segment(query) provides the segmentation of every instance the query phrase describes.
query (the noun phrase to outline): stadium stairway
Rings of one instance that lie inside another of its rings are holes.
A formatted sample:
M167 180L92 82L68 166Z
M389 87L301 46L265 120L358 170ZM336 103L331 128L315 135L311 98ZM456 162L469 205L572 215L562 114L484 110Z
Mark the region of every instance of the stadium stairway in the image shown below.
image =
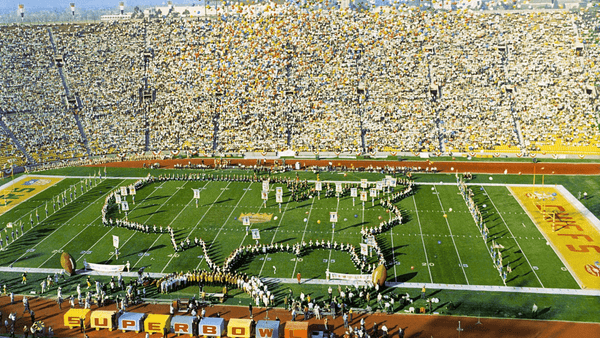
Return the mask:
M91 156L91 151L89 145L88 140L85 133L84 129L82 125L78 114L73 114L75 118L76 122L77 125L82 137L88 156Z
M83 129L78 113L73 114L80 133L86 149L88 156L91 156L91 153L88 140L86 136L84 128ZM63 66L57 65L57 67L62 84L66 94L67 98L69 98L71 93L67 84L63 70ZM47 30L54 54L57 55L57 51L52 32L49 27ZM77 108L81 108L81 101L77 100Z
M218 149L218 140L219 122L220 114L218 111L213 118L214 129L213 142L213 151L217 151Z
M18 149L26 156L27 160L30 164L35 164L36 162L33 158L26 150L21 144L19 140L17 139L13 133L8 127L3 120L3 119L0 118L0 126L4 129Z

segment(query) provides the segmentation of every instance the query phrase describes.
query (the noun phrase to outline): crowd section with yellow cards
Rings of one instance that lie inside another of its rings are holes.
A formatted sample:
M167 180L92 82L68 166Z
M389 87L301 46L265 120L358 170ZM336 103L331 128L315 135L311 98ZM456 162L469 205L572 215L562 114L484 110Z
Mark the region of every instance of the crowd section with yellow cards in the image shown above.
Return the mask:
M23 202L61 181L64 178L58 177L25 176L18 180L15 180L0 190L0 215L1 215Z
M517 187L513 186L508 188L526 210L538 228L552 245L582 288L591 289L600 289L600 269L598 262L600 258L600 230L576 207L567 199L559 189L552 187Z

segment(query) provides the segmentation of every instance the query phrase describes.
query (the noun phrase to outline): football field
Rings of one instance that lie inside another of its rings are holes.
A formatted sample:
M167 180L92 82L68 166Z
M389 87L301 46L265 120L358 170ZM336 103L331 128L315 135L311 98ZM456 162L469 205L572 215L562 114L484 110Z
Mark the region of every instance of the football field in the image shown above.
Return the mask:
M0 251L0 265L27 268L60 269L60 254L64 251L70 253L80 269L84 262L105 264L124 264L129 261L133 270L144 267L146 272L163 273L208 269L206 254L219 266L239 247L257 244L257 240L252 239L252 229L259 229L259 244L293 245L304 242L307 247L300 256L285 250L268 253L259 252L236 264L237 271L264 277L295 278L298 272L306 279L325 279L327 270L338 273L360 274L348 251L319 246L308 247L316 241L352 245L360 255L361 229L375 227L390 217L377 198L373 202L371 198L363 205L348 193L339 198L312 195L307 200L295 201L285 184L270 182L270 194L265 206L261 198L262 184L249 182L177 180L156 181L138 190L134 201L128 196L129 209L127 220L150 226L149 233L113 226L104 226L101 221L101 209L107 196L118 187L132 185L138 178L89 179L84 177L64 177L62 180L0 216L4 236L10 237L11 228L5 228L6 223L23 224L25 233ZM470 185L474 199L482 214L490 235L486 242L455 183L424 183L414 185L414 192L395 203L400 209L403 217L402 222L375 237L388 266L388 282L407 283L429 283L455 285L566 289L580 289L571 268L539 229L533 219L505 185ZM511 269L505 284L494 264L492 242L501 248L503 266ZM166 226L173 227L176 243L191 239L192 247L175 252ZM254 222L247 233L242 221L243 215L252 215ZM118 259L114 256L113 235L120 238L120 254ZM283 202L280 208L275 199L276 187L283 187ZM206 242L207 252L193 244L196 237ZM66 205L54 211L56 200L65 196ZM125 212L113 211L108 217L125 219ZM329 212L338 212L338 221L333 228ZM201 189L197 206L192 189ZM377 255L368 258L368 264L377 264ZM154 225L166 230L153 232ZM40 219L31 218L37 210ZM380 192L379 198L387 198L387 194ZM374 185L376 178L368 181ZM309 181L309 188L315 184Z

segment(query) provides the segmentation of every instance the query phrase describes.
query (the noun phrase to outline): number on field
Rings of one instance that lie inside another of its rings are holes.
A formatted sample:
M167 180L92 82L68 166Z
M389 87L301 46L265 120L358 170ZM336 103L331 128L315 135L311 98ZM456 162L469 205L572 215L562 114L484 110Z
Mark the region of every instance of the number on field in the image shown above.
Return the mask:
M264 261L264 257L262 257L258 259L261 261Z
M61 250L53 250L52 252L53 254L60 253L61 253Z
M32 249L34 248L26 250L26 252L33 252L37 249Z
M432 267L434 266L434 263L429 263L429 266Z
M538 270L540 269L536 266L532 266L533 270Z
M323 263L327 263L328 261L328 259L323 259Z
M139 253L138 256L140 257L144 256L148 256L151 254L147 253Z
M168 257L170 257L174 258L179 257L179 254L175 253L171 254L169 254Z
M205 257L202 255L199 256L197 256L197 258L202 259Z
M335 259L331 259L330 262L331 263L335 263Z
M565 267L561 267L562 272L563 271L567 271L568 269Z
M80 254L82 255L86 254L90 254L93 252L91 251L81 251Z
M271 257L267 257L267 261L271 261Z
M293 258L289 260L292 261L292 262L297 260L295 259L297 258Z
M461 264L463 265L459 264L459 267L468 268L468 264Z
M427 266L427 264L428 263L424 262L423 261L422 266Z

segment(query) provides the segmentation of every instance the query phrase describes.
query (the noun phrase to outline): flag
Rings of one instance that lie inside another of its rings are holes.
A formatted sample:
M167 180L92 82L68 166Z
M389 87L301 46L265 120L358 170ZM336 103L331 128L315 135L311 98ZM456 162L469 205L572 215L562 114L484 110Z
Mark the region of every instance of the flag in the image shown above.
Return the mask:
M119 246L119 236L113 235L113 246L116 248L120 247Z
M360 243L361 251L361 255L368 255L368 245L365 243Z

